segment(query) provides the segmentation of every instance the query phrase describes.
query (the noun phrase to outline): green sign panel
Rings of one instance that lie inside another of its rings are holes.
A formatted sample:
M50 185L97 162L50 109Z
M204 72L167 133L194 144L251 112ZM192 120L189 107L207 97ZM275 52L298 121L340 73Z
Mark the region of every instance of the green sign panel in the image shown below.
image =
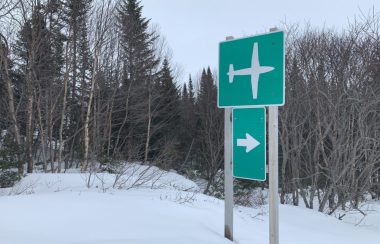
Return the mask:
M275 106L284 105L285 98L284 71L284 32L279 31L250 37L221 42L219 46L219 73L218 96L218 107L250 107Z
M233 109L233 120L232 124L233 130L233 173L234 177L254 180L265 181L266 177L266 123L265 108L250 108L246 109Z

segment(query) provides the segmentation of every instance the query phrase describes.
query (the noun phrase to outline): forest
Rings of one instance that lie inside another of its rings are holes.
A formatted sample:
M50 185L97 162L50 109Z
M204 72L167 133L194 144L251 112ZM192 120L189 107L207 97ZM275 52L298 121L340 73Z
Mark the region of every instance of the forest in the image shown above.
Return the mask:
M96 172L119 169L122 162L138 162L142 165L156 166L166 170L173 170L192 179L199 178L206 180L204 193L223 198L224 110L217 107L217 73L209 67L199 67L202 74L198 77L185 74L186 80L179 79L166 42L149 16L143 16L143 4L136 0L98 1L94 0L1 0L0 8L0 187L8 187L25 175L35 172L62 173L71 168L80 168L81 172ZM308 25L297 24L280 27L286 31L286 105L279 108L279 141L280 195L281 203L299 205L301 201L308 208L317 208L322 212L327 208L330 215L339 208L357 207L369 197L380 199L380 15L375 13L356 18L342 31L326 28L318 29ZM252 204L244 198L257 187L266 188L268 182L235 181L236 202L246 205Z

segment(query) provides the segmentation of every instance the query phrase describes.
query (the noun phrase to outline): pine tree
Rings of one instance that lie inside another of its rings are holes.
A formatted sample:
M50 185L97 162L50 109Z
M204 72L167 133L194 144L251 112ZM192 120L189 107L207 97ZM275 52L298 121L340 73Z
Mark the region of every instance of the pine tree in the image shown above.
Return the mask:
M83 149L84 132L78 134L78 132L83 126L85 118L86 102L89 92L88 83L90 82L91 72L91 54L89 49L88 30L88 26L89 13L92 6L92 0L63 0L63 19L67 29L69 30L67 43L70 47L67 62L69 62L71 70L70 75L67 103L69 113L68 124L64 126L66 127L66 135L70 138L67 144L79 155L76 157L81 157ZM74 152L71 152L71 161L75 155Z
M12 68L14 63L10 57L10 53L9 44L7 38L0 33L0 94L2 98L0 102L0 112L1 118L5 119L0 121L0 127L1 131L6 128L8 134L13 135L13 139L17 148L18 148L18 153L15 154L18 160L18 175L23 173L22 151L21 149L22 145L20 131L20 126L17 118L17 114L16 105L19 99L18 98L22 92L19 76ZM11 130L7 129L9 126Z
M187 86L186 82L183 86L182 92L181 94L181 98L182 102L184 102L188 101L189 97L189 95L187 91Z
M179 91L174 81L168 60L164 59L163 63L154 86L153 99L154 103L153 108L152 133L150 158L151 160L160 161L165 163L164 167L175 167L174 163L178 157L178 130L180 127L180 96Z
M162 68L159 73L159 79L160 85L159 89L160 93L158 94L162 102L160 103L162 107L161 112L162 116L168 120L169 120L168 127L174 129L178 126L178 120L179 96L178 89L175 84L173 78L171 69L170 69L168 60L164 59Z
M146 161L150 145L153 113L153 87L155 79L157 79L157 68L159 61L155 54L154 45L158 35L148 30L149 24L149 20L142 16L142 7L138 1L134 0L123 0L118 7L118 24L122 57L123 67L122 88L118 96L116 103L119 113L114 116L114 124L118 125L114 130L116 134L115 137L115 151L123 151L125 157Z
M198 167L205 173L204 177L207 179L208 183L205 189L204 193L210 193L211 186L216 183L215 178L217 177L218 171L222 168L223 158L223 147L224 143L223 130L224 126L223 119L223 111L217 108L216 98L217 100L217 89L210 68L208 68L207 71L203 70L201 75L200 86L196 107L198 117L197 126L197 152L199 156L198 160Z
M121 37L124 63L124 84L130 82L146 83L151 80L152 70L158 65L158 61L154 53L153 45L157 38L156 34L149 31L148 29L150 20L142 17L142 7L138 1L134 0L122 0L118 10L118 23Z
M181 109L180 116L181 114L180 123L179 136L180 146L179 144L180 151L180 155L182 163L179 168L180 172L193 176L193 171L192 162L196 157L194 156L195 152L196 127L197 117L195 109L195 100L191 76L189 76L189 80L187 84L185 83L183 87L182 97L181 102Z
M72 49L70 54L72 65L71 90L71 96L73 100L79 95L77 89L77 83L82 82L82 87L84 80L81 81L83 72L89 72L90 68L88 62L89 51L88 48L87 31L88 15L91 8L92 0L65 0L63 3L65 8L64 9L64 19L70 31L69 35L71 40Z
M61 99L62 80L63 70L63 65L65 61L64 55L64 44L67 40L67 38L63 32L64 28L63 5L61 1L57 0L47 1L45 8L45 16L49 33L48 41L51 47L52 63L50 74L51 74L51 82L47 89L40 96L37 100L37 108L39 120L39 125L43 142L42 146L44 166L46 171L47 158L47 154L50 155L49 159L52 171L54 173L54 160L52 156L54 153L54 148L45 145L47 141L53 142L59 136L56 130L57 122L58 122L56 118L59 116L60 107L57 105L57 101ZM45 124L46 129L42 128Z
M192 105L195 105L195 95L192 81L191 76L190 74L189 77L189 81L188 85L189 89L189 98Z
M25 22L20 32L17 48L17 53L20 57L19 62L20 72L26 99L26 118L25 123L26 145L26 160L28 164L28 172L33 172L33 133L38 127L42 147L45 170L46 168L46 155L45 146L46 140L45 135L47 120L47 115L52 113L49 108L53 101L49 100L54 98L50 92L57 89L54 88L60 73L59 53L59 39L48 25L46 18L48 11L45 5L39 4L33 6L31 18ZM51 45L53 43L57 44L57 46ZM35 121L36 116L38 119Z
M21 175L14 171L13 169L17 168L20 160L18 156L20 153L20 148L9 135L0 135L0 188L11 187L18 181L21 179Z

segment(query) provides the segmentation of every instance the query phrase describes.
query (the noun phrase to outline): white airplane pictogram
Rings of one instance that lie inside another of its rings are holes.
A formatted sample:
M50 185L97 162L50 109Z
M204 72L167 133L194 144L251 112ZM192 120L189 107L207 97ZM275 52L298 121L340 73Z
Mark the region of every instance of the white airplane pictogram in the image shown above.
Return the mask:
M258 44L256 41L253 45L253 50L251 63L251 67L243 69L238 70L234 70L233 64L229 64L229 71L227 74L229 78L229 82L233 84L234 76L236 75L238 76L249 75L251 76L252 98L257 100L258 85L260 74L266 73L271 71L274 70L274 67L266 66L260 66L258 52Z

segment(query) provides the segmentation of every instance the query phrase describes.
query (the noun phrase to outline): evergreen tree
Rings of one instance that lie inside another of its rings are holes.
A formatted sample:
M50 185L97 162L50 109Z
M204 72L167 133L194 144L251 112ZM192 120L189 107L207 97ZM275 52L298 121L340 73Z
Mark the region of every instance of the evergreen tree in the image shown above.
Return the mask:
M189 95L187 91L187 85L186 82L183 86L182 92L181 95L182 102L184 102L188 100L189 99Z
M30 19L25 22L20 32L17 48L17 53L20 57L19 62L19 71L23 85L24 94L26 97L26 108L24 112L26 116L25 123L26 145L26 160L28 163L28 172L33 172L33 145L35 142L32 135L37 128L39 130L40 142L43 149L44 165L46 170L45 144L46 140L45 134L47 126L52 134L53 128L53 112L54 107L53 102L58 94L59 88L58 84L62 62L62 35L60 35L60 28L54 25L53 15L54 9L42 4L38 4L34 6Z
M44 5L36 5L30 19L26 21L20 32L17 48L17 52L21 59L21 70L26 76L26 70L29 68L33 70L33 75L34 85L38 80L38 85L44 88L52 82L53 77L58 75L61 63L57 61L58 57L63 58L59 50L55 51L51 42L55 41L53 32L48 28L46 18L46 10Z
M193 176L193 171L192 162L196 157L194 156L195 152L196 126L196 122L197 118L195 111L195 101L193 89L191 76L189 76L188 84L184 83L181 101L180 122L179 135L180 143L179 147L180 155L182 163L180 168L180 172Z
M118 112L114 117L114 124L118 125L113 128L115 133L115 151L119 152L123 151L124 157L136 159L145 161L149 150L152 125L154 93L153 88L154 82L157 78L157 69L159 61L155 54L154 44L158 36L153 32L149 31L149 20L142 16L142 7L138 1L134 0L123 0L118 7L118 15L117 15L123 66L122 88L117 97L116 104Z
M81 158L84 134L79 132L83 126L85 118L86 103L89 91L88 90L88 85L91 75L91 56L89 48L88 33L88 25L89 13L92 6L92 0L63 0L63 19L68 30L68 38L67 43L70 47L69 60L65 61L70 63L70 68L71 68L68 95L68 108L70 117L66 126L66 135L70 138L68 143L79 155L71 155L71 157Z
M13 61L10 57L10 53L9 44L7 38L0 33L0 93L1 97L0 102L0 116L4 119L0 120L0 124L1 136L3 136L3 129L7 130L8 136L14 141L17 148L20 149L22 145L21 144L20 127L17 118L17 111L15 105L19 101L19 97L21 93L21 83L19 77L13 69ZM18 150L18 154L14 154L18 160L18 168L20 175L23 171L22 155L22 150Z
M156 34L148 30L150 20L142 17L142 7L138 1L134 0L122 0L118 10L118 22L121 38L121 43L123 51L124 69L124 84L133 83L148 83L151 79L153 69L158 65L158 61L154 53L153 45L157 38Z
M82 76L84 72L90 72L89 61L89 52L87 36L87 30L88 18L89 12L91 8L92 0L64 0L64 20L68 26L71 45L72 47L70 55L71 59L72 66L71 87L71 96L73 100L80 96L80 92L77 91L78 83L81 83L82 87L84 81ZM71 102L75 103L74 101Z
M16 169L19 163L19 157L16 156L20 154L20 149L9 135L4 135L0 134L0 188L11 187L18 181L21 179L21 175L20 175L13 169Z
M178 89L175 84L173 78L171 69L170 69L168 60L164 59L162 68L159 73L159 79L158 77L159 85L159 90L158 99L162 101L159 102L160 106L159 113L163 123L165 124L165 130L163 130L164 134L170 137L178 126L179 114L179 96Z
M151 142L152 148L151 158L157 160L157 157L165 159L165 166L175 167L174 163L178 157L178 149L177 145L178 137L178 130L180 127L180 97L178 89L174 81L168 60L164 59L162 67L159 72L157 81L155 82L154 91L154 100L153 111L154 109L152 128L152 138Z
M195 95L192 81L191 76L190 74L189 77L189 81L188 85L189 89L188 88L189 92L189 98L192 105L195 105Z
M203 69L200 82L200 88L197 101L196 108L198 120L197 121L197 152L198 156L197 160L199 169L203 172L203 176L207 179L208 183L205 189L205 193L210 193L212 186L217 183L215 180L220 169L222 169L223 163L223 156L224 142L223 131L224 127L223 118L223 110L217 108L217 89L210 68L205 71Z

